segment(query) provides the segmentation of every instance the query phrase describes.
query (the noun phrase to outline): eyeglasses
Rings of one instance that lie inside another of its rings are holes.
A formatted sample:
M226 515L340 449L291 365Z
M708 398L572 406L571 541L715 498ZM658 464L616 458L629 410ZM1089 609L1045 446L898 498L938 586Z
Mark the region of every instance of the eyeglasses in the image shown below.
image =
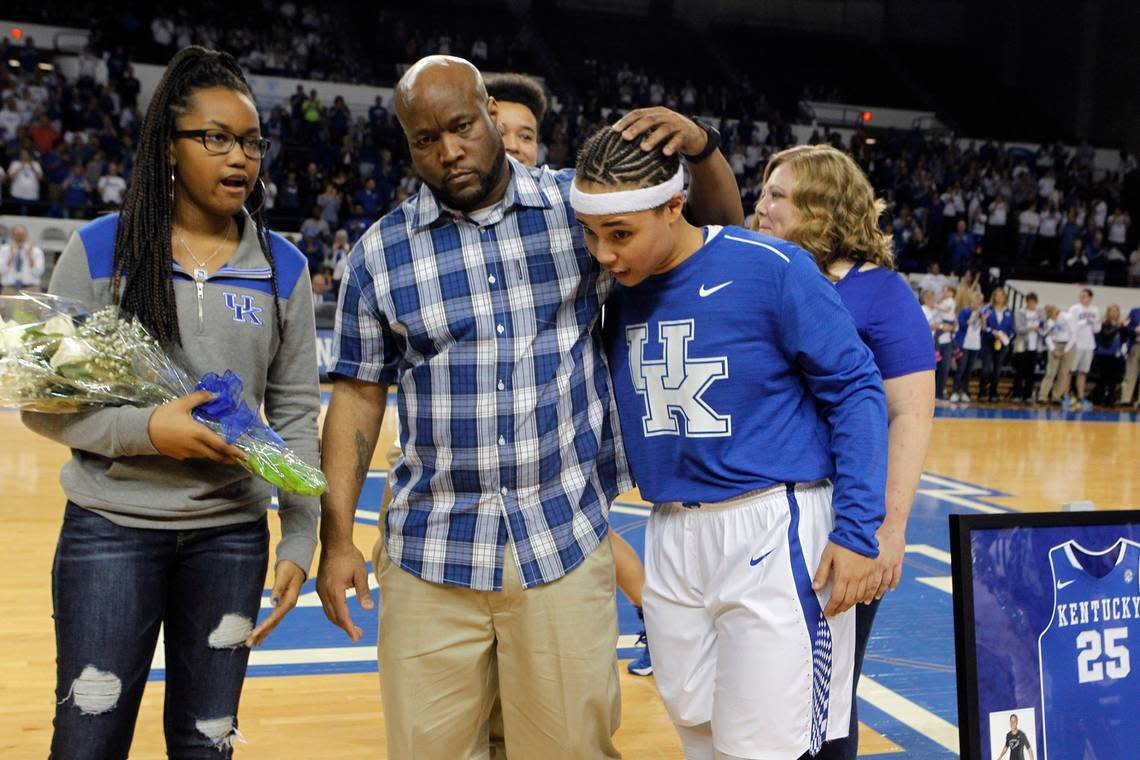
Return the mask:
M240 143L242 151L246 157L252 160L259 160L263 158L270 145L270 140L262 137L246 136L240 136L226 130L215 128L211 129L187 130L178 130L173 132L173 137L192 138L198 138L207 152L218 155L228 154L234 147L235 143Z

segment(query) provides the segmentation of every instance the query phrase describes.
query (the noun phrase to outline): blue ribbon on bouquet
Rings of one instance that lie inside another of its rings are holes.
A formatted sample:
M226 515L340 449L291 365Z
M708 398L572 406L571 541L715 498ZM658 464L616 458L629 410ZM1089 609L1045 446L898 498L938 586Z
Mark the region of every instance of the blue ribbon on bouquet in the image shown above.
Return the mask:
M259 416L242 398L243 380L231 370L227 370L222 377L212 372L202 377L194 390L207 390L213 394L213 399L196 407L193 411L193 416L201 421L212 421L221 426L223 436L228 444L233 444L242 434L248 434L255 438L283 447L286 445L278 434L262 422Z

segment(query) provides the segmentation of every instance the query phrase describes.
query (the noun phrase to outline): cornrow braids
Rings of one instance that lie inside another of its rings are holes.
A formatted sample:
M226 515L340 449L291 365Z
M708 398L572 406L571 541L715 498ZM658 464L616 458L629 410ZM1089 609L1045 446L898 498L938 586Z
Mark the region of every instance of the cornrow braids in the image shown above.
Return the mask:
M678 170L681 158L676 154L667 156L658 148L647 152L640 147L641 139L627 140L609 126L602 126L586 141L578 155L576 167L576 176L583 181L603 185L622 185L635 189L660 184L672 178Z
M163 343L181 343L172 279L173 252L171 246L174 186L170 150L176 118L188 109L192 95L200 89L223 87L239 92L253 99L252 91L235 59L227 53L214 51L198 46L190 46L178 52L168 65L155 91L143 121L137 148L133 177L125 195L117 226L113 258L112 298L125 311L134 315ZM276 270L262 211L264 191L259 182L250 198L255 204L254 219L261 248L270 266L276 321L279 332L283 329Z

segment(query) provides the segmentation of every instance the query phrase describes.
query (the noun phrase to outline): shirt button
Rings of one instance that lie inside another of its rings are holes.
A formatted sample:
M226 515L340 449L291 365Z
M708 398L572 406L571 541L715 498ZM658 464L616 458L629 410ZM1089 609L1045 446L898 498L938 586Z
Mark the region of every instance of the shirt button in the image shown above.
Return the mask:
M499 334L503 334L505 330L505 328L502 324L498 324L496 328Z
M503 486L500 490L501 495L505 496L509 493L507 487Z
M500 379L497 384L497 389L501 391L505 389L505 385L504 381Z
M506 441L505 437L501 435L500 435L498 439L498 444L501 446L505 445Z
M490 284L494 284L496 281L496 277L492 274L490 274L487 279L487 280Z

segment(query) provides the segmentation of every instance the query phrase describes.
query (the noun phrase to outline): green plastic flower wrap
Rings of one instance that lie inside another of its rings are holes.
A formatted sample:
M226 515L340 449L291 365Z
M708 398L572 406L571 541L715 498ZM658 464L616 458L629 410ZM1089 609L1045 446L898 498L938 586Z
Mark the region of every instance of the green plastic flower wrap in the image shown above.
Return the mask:
M206 425L247 454L246 468L281 489L301 495L318 496L324 492L327 484L322 472L301 460L270 427L262 422L260 416L243 401L241 395L243 386L241 378L228 369L222 376L210 372L202 378L193 390L208 390L214 395L214 399L194 408L192 416L198 421Z
M210 390L216 398L193 409L193 417L247 454L246 469L280 489L301 495L318 496L328 487L322 472L299 458L269 426L241 400L242 379L228 370L222 377L210 372L196 384L137 319L110 305L92 312L85 304L44 294L24 293L18 296L0 296L0 406L50 413L72 413L100 407L131 405L141 407L160 405L197 390Z

